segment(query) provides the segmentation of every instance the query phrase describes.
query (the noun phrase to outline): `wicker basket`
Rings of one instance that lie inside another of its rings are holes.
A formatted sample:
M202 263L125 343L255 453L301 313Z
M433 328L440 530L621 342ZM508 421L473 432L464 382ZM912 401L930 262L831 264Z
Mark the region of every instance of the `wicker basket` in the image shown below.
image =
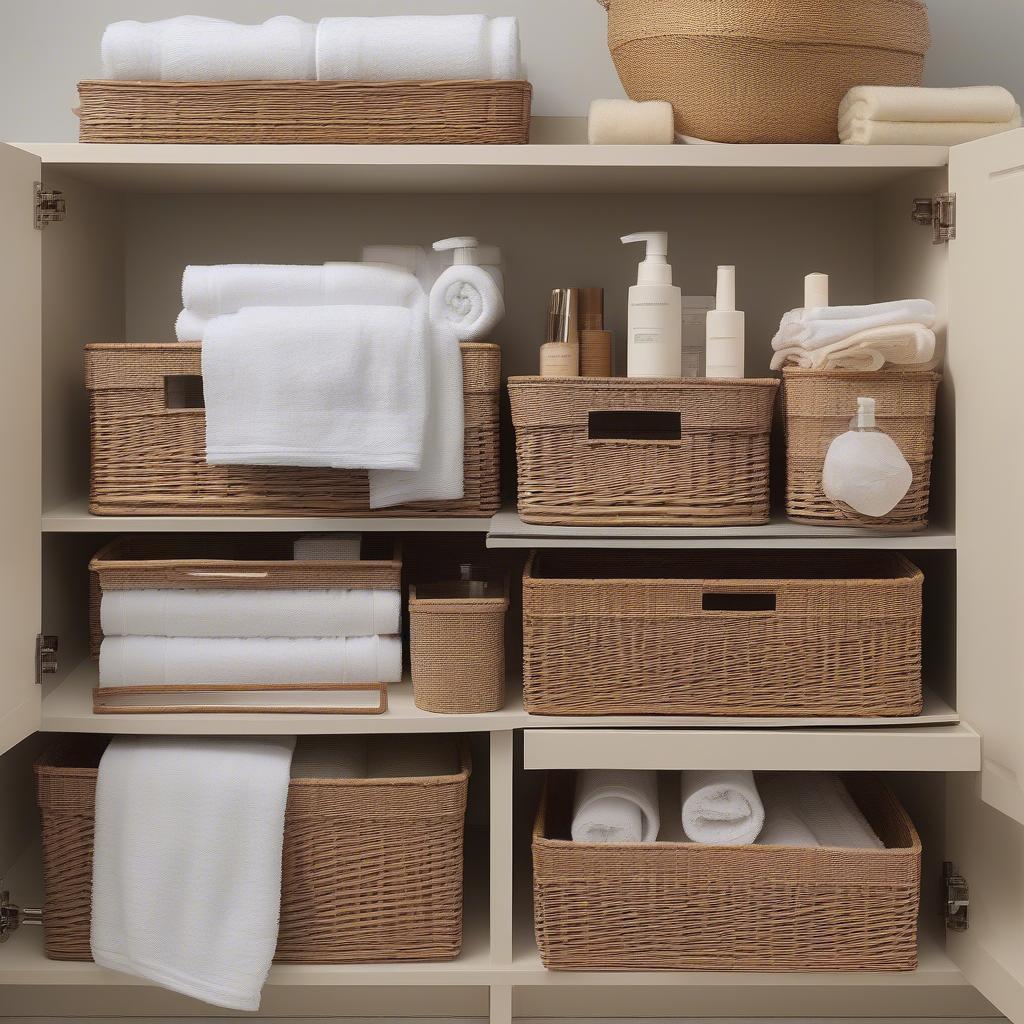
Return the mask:
M276 961L293 963L334 963L407 960L454 959L461 949L464 821L470 768L468 748L463 746L452 764L461 764L451 775L377 779L292 779L285 820L281 913ZM97 770L105 739L85 737L61 744L36 765L38 803L41 812L45 893L44 918L47 957L58 960L90 960L91 878Z
M769 520L769 443L777 380L570 378L513 377L508 380L518 460L518 508L523 521L538 524L613 526L758 525Z
M529 140L532 87L528 81L476 81L402 82L257 81L208 83L80 81L80 141L96 143L205 144L526 144Z
M608 44L621 82L631 100L668 100L674 107L677 132L700 139L728 143L834 143L838 141L838 107L848 90L858 85L920 86L925 56L930 45L927 7L917 0L599 0L609 13Z
M915 715L922 709L921 640L922 572L901 556L889 553L833 554L726 552L545 552L534 553L525 570L523 585L524 653L524 704L528 713L554 715L660 715L862 717Z
M936 398L940 375L928 372L885 371L877 372L834 371L826 372L787 367L784 371L783 402L786 430L787 462L786 512L790 519L810 524L858 526L911 531L926 528L928 519ZM913 481L909 492L886 517L876 518L860 515L849 507L831 500L822 491L822 474L825 457L832 440L849 430L861 395L875 398L878 427L892 436L913 469Z
M90 512L99 515L186 515L429 516L472 517L493 515L500 507L499 442L500 349L494 344L462 345L465 401L465 494L462 500L434 503L422 502L375 511L370 510L366 471L280 467L207 465L205 451L205 415L202 405L200 343L169 344L103 344L86 346L86 380L90 401L91 439Z
M494 712L503 709L505 700L505 619L509 603L507 582L492 588L496 593L475 597L433 597L429 589L410 586L409 603L411 669L415 705L422 710L443 714L470 714Z
M554 970L865 971L908 971L916 969L921 846L914 824L893 794L878 781L850 777L845 782L886 849L882 850L815 849L761 846L729 847L670 842L642 845L593 845L568 842L572 791L569 779L551 777L538 813L533 838L535 931L543 965Z

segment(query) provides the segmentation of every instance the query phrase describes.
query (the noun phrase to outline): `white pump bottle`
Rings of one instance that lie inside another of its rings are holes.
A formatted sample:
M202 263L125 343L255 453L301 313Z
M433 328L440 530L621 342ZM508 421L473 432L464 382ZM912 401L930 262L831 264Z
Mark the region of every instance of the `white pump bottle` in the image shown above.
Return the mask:
M646 242L646 256L639 266L637 284L629 289L628 311L627 376L631 378L677 378L681 376L682 342L682 314L681 289L672 284L672 270L668 262L668 232L641 232L622 237L622 243Z

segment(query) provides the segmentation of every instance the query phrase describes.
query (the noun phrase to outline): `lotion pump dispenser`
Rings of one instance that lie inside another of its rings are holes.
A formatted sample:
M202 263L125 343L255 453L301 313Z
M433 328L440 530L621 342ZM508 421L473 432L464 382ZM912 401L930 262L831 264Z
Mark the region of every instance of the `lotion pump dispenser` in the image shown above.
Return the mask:
M706 377L711 378L743 378L745 365L745 313L736 309L735 266L718 266L716 308L707 313L706 358Z
M637 284L629 289L628 308L627 375L631 378L677 378L681 376L682 342L682 313L681 290L672 284L672 269L668 262L668 236L666 231L632 233L621 239L624 244L646 242L646 257L639 265Z

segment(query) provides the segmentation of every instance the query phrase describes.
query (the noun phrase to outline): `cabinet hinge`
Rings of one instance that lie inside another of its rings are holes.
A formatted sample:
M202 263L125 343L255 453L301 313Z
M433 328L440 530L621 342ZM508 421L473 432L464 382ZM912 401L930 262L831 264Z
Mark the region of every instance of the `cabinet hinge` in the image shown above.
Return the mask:
M54 635L41 635L36 636L36 684L41 685L43 676L56 673L58 668L57 652L59 648L59 638Z
M966 931L969 926L969 889L967 881L958 871L955 864L946 861L943 865L943 876L944 912L946 927L954 931Z
M912 219L916 223L933 229L933 245L945 244L955 239L957 235L957 198L955 193L942 193L932 198L918 198L914 200Z
M34 228L41 230L51 223L63 221L66 216L66 201L59 190L46 189L41 182L34 182Z
M23 925L41 925L43 921L43 914L40 908L22 908L12 903L9 892L0 886L0 943L7 941L14 932Z

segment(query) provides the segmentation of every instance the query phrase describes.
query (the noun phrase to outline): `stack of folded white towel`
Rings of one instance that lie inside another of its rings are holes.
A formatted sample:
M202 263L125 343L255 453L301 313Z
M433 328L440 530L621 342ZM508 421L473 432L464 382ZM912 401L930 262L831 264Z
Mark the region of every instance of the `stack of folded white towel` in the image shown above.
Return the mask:
M776 370L788 365L817 369L879 370L887 364L907 368L928 369L934 366L936 358L936 308L931 301L909 299L861 306L828 306L790 310L784 315L772 343L774 353L770 366Z
M102 595L100 614L103 634L99 662L100 687L207 685L307 684L357 682L399 682L402 675L399 590L340 589L281 589L107 590ZM302 538L295 544L298 559L343 558L351 540L319 536Z
M285 80L366 81L514 80L521 78L519 33L517 18L476 15L445 16L350 17L326 18L315 25L284 15L257 25L244 25L213 18L186 16L148 23L125 21L109 24L102 38L101 53L104 77L111 80L200 81Z
M830 773L759 774L757 780L750 771L682 771L678 792L664 785L660 800L658 773L647 771L588 770L578 773L571 831L574 842L598 844L630 844L688 840L700 844L729 846L746 845L880 849L884 846L863 815L840 777ZM661 815L669 807L664 831Z
M1004 88L992 86L941 89L937 88L870 86L853 87L839 107L839 136L844 145L923 145L952 146L1019 128L1021 124L1021 111L1013 96Z

